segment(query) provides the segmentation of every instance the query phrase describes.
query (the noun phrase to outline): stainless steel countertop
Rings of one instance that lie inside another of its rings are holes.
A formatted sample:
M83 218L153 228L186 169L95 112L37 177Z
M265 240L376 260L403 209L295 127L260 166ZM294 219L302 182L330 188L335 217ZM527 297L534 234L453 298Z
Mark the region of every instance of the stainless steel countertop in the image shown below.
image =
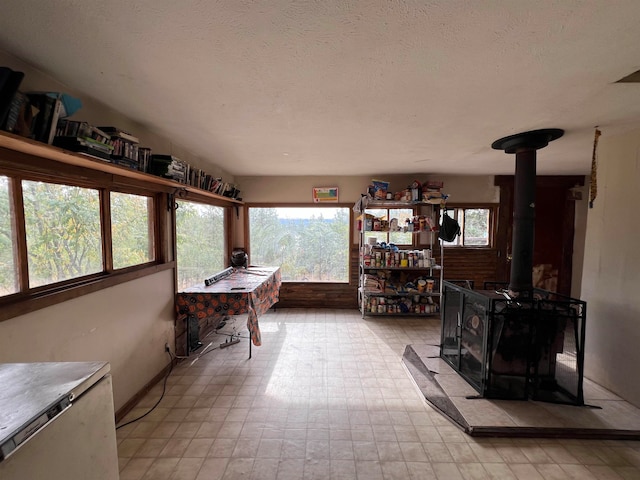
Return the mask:
M49 363L16 363L0 364L0 445L12 437L34 419L66 397L72 402L110 371L110 365L106 362L51 362Z

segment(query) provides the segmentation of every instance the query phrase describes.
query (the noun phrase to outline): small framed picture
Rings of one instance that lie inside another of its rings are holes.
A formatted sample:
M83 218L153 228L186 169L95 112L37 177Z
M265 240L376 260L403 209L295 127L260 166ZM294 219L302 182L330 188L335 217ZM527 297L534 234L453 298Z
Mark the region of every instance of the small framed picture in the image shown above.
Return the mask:
M338 187L313 187L312 194L313 202L317 203L338 202Z

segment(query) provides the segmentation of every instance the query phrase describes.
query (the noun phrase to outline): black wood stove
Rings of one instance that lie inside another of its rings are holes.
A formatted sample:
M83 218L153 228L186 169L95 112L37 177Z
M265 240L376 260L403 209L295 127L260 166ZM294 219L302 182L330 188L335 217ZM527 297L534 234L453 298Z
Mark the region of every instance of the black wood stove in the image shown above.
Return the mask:
M564 132L558 129L544 129L514 135L497 140L491 146L516 156L513 235L512 240L513 254L509 284L493 282L477 290L449 282L443 282L441 349L440 356L446 361L477 390L482 397L504 399L532 399L580 405L584 404L583 383L586 303L580 300L534 288L532 279L535 209L536 151L547 146L549 142L561 137Z

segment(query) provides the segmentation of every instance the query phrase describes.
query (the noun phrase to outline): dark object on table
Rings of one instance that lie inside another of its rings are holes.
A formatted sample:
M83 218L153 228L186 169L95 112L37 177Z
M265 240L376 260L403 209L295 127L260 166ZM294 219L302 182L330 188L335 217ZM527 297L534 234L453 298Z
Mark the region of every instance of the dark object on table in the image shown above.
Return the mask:
M242 250L233 250L231 257L231 266L238 268L248 268L248 255Z

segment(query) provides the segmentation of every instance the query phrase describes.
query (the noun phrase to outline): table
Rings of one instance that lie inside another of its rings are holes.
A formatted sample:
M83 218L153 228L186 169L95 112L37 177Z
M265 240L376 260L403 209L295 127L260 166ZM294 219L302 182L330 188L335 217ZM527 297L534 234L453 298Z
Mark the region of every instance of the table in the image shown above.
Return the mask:
M176 297L176 308L179 318L186 318L193 315L199 322L208 318L232 315L248 314L247 325L250 334L249 349L249 358L251 358L251 344L261 346L261 336L258 321L258 316L263 314L278 301L281 282L281 276L279 267L251 266L245 269L241 268L234 269L232 274L208 286L203 283L178 293Z

